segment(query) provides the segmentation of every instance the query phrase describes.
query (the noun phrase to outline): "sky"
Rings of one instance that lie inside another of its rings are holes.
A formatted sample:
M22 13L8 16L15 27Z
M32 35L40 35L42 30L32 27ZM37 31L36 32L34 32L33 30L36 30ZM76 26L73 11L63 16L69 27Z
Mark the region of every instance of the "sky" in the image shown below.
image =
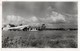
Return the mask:
M35 25L39 25L40 23L44 23L48 25L50 27L65 27L69 26L72 27L76 27L77 23L77 13L78 15L77 10L78 10L77 7L77 2L3 2L2 5L2 24L10 24L8 23L15 24L22 24L20 23L24 24Z

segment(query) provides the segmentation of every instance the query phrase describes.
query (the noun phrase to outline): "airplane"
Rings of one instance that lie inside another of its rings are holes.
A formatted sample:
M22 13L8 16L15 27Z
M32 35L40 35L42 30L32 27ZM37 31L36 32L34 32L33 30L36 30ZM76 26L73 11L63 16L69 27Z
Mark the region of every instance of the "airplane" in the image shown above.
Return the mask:
M26 27L29 27L29 25L21 25L23 26L11 27L5 27L2 29L6 31L10 30L10 31L14 30L14 31L18 30L22 30Z

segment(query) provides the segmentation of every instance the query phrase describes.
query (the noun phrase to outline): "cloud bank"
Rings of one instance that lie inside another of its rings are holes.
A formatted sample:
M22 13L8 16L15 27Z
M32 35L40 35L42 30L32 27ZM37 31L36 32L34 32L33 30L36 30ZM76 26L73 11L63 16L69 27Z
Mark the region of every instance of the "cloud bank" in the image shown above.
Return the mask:
M34 16L30 17L25 17L25 18L20 16L12 15L7 15L6 20L7 22L5 23L18 24L22 24L20 23L25 24L35 24L33 25L37 24L44 23L50 24L48 23L53 23L62 22L66 22L65 16L62 15L56 12L52 12L52 14L47 16L48 17L42 17L44 18Z
M30 17L25 17L25 18L20 16L12 15L7 15L6 19L7 21L7 23L18 24L22 23L23 24L31 24L35 23L33 24L37 23L35 24L40 23L49 23L54 22L54 23L58 22L62 21L60 22L65 22L66 21L65 16L62 15L55 12L52 12L52 14L46 17L42 17L44 18L34 16Z

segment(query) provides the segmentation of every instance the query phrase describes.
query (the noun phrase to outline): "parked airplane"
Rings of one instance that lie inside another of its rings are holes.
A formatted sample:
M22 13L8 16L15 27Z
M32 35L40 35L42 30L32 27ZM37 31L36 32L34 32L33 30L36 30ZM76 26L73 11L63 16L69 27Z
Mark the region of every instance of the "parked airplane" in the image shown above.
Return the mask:
M25 28L26 27L30 27L27 25L22 25L22 26L10 27L5 27L2 29L6 31L8 30L12 31L11 30L17 31L15 30L21 30Z

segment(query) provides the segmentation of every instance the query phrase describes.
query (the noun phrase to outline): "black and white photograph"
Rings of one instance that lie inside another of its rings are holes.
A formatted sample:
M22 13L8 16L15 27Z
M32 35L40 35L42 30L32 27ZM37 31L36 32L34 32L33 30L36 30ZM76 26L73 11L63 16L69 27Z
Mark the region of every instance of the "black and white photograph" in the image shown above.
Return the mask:
M22 2L18 1L3 1L2 4L2 30L1 28L2 32L2 48L78 48L78 2L47 2L43 1L39 2L37 1L33 2L21 1Z

